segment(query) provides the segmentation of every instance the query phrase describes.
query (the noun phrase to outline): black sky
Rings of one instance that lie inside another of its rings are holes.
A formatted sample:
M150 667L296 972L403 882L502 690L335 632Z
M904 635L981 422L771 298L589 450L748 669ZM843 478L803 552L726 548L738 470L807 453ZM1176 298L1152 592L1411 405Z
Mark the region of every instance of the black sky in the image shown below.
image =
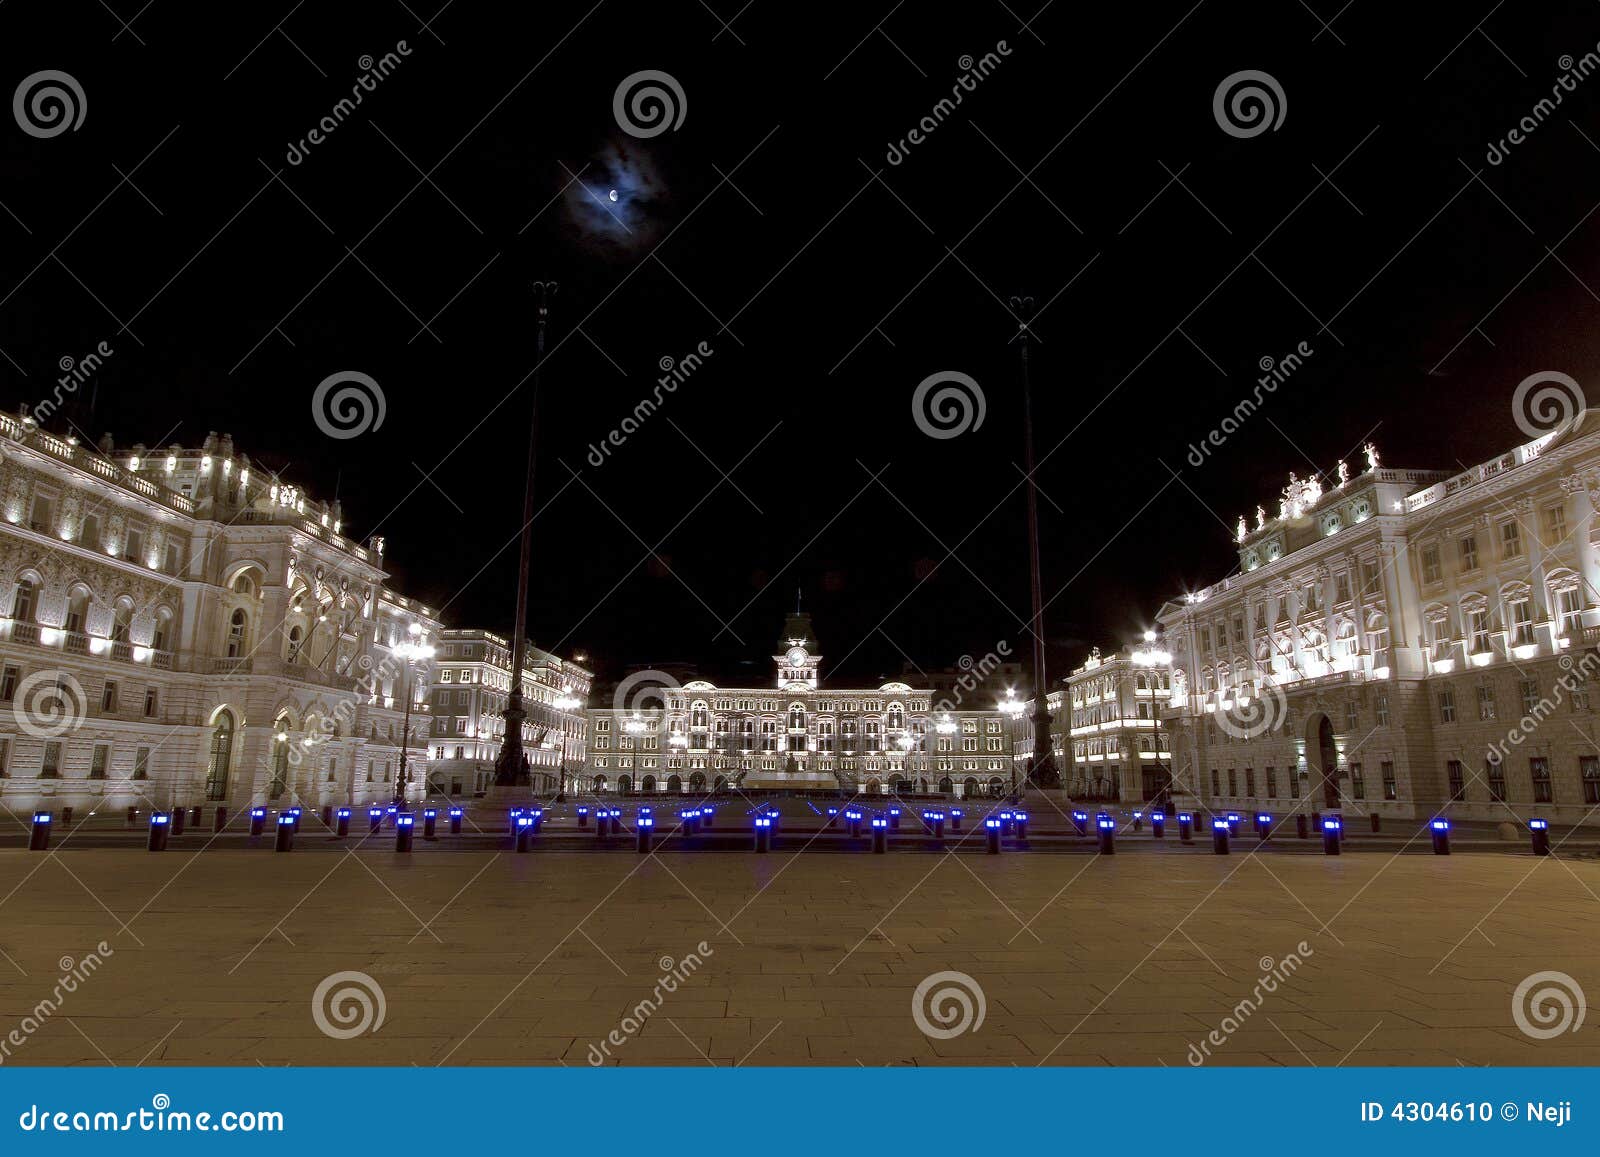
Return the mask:
M532 343L533 281L559 281L545 373L532 637L543 645L588 650L612 677L631 664L683 658L723 676L759 673L799 585L839 678L867 677L1022 645L1026 600L1017 350L1004 298L1025 292L1047 301L1034 353L1048 632L1057 673L1094 643L1115 645L1180 588L1216 580L1235 565L1226 529L1297 471L1328 470L1372 436L1388 464L1455 469L1520 440L1508 403L1516 382L1541 369L1595 379L1590 329L1600 315L1600 76L1584 82L1498 166L1484 156L1600 37L1600 9L1574 2L1490 7L1309 3L1134 5L910 5L575 4L376 3L238 8L109 0L112 8L16 0L0 9L4 92L43 68L71 73L88 96L82 127L46 140L0 125L0 350L7 407L47 397L60 359L111 343L92 426L127 445L231 431L241 449L319 495L339 493L353 534L384 533L401 588L444 607L451 624L509 628ZM562 192L572 171L596 176L619 145L652 170L657 187L630 248L580 229ZM388 401L383 427L346 442L328 439L311 423L311 391L340 369L372 374ZM983 427L951 440L928 439L911 420L916 383L946 369L971 374L986 395ZM687 96L683 125L646 141L620 132L611 105L619 81L645 68L671 73ZM1271 73L1287 95L1282 126L1247 140L1223 133L1211 106L1221 79L1246 68ZM1303 340L1315 355L1222 449L1196 469L1186 454L1251 389L1261 357L1279 358ZM715 352L601 468L584 460L674 360L706 341ZM299 165L284 154L399 40L411 54ZM901 164L884 155L1000 40L1011 53Z

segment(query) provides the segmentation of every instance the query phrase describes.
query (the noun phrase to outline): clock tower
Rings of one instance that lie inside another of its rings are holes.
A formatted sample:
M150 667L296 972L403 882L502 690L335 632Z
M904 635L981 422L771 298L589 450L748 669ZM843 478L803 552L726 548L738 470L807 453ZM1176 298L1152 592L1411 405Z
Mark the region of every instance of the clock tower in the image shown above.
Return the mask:
M816 690L818 685L818 668L821 656L814 651L817 645L812 628L810 615L802 610L800 593L797 589L797 602L795 611L788 615L778 643L778 652L772 656L776 666L776 686L781 690Z

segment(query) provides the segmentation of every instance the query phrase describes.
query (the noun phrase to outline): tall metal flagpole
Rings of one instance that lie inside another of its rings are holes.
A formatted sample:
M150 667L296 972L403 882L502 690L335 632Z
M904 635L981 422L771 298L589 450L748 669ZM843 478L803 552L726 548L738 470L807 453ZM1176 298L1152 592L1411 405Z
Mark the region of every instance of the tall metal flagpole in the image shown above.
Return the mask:
M516 608L513 629L511 686L504 712L505 728L501 749L495 764L495 787L531 787L531 778L523 750L522 727L527 715L522 687L533 530L538 407L549 303L559 287L553 280L533 283L537 295L536 356L532 379L528 445L522 519Z

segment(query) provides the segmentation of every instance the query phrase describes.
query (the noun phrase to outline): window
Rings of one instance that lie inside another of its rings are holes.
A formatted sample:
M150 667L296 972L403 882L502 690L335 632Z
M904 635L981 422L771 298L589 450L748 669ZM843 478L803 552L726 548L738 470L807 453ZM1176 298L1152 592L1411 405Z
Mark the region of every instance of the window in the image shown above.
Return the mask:
M110 753L109 745L103 744L96 744L92 751L91 765L89 775L89 779L100 780L106 779Z
M1276 769L1271 766L1265 767L1265 780L1266 794L1268 799L1273 799L1277 798L1277 782Z
M1522 556L1522 546L1520 530L1520 524L1515 519L1501 524L1502 559L1516 559Z
M1476 654L1488 652L1490 648L1490 622L1487 608L1472 610L1469 614L1469 651Z
M1496 717L1496 702L1494 688L1492 684L1480 684L1477 688L1478 717L1480 721L1493 721Z
M98 517L93 514L85 515L82 527L81 540L83 546L92 549L99 548L101 541L101 531Z
M1361 581L1363 594L1372 595L1378 593L1380 572L1377 564L1372 561L1362 561L1361 566Z
M153 718L158 715L159 707L158 690L154 687L149 687L146 691L144 702L144 716Z
M243 657L246 649L245 642L245 635L247 624L247 615L243 609L237 609L231 614L227 647L227 657L232 658Z
M60 773L62 750L62 743L57 740L44 743L40 775L41 778L60 778Z
M1496 802L1504 802L1506 798L1506 789L1504 765L1499 759L1488 759L1486 763L1485 769L1490 799Z
M35 495L32 505L30 519L31 529L41 533L52 533L54 524L54 515L53 498L42 493Z
M1380 692L1375 695L1375 710L1376 722L1378 726L1388 726L1390 721L1389 716L1389 701L1388 694Z
M1553 803L1553 794L1548 761L1545 757L1530 757L1529 762L1533 801L1537 803Z
M21 622L32 622L34 618L39 587L37 580L30 578L24 578L19 583L14 599L12 617Z
M1228 795L1231 797L1236 797L1238 793L1237 788L1237 780L1236 769L1229 769L1227 774L1228 778Z
M268 800L275 800L281 797L287 785L289 749L290 743L285 722L280 720L273 737L271 760L272 764L271 780L268 787L267 796Z
M1421 549L1421 561L1424 583L1438 583L1441 577L1439 551L1436 544L1429 544Z
M1546 545L1553 547L1558 545L1567 537L1567 530L1565 510L1563 505L1557 504L1544 509L1544 524Z
M1351 699L1346 701L1346 730L1352 732L1359 728L1359 710L1357 700Z
M133 778L137 780L145 780L149 778L149 761L151 749L147 747L138 747L136 751Z
M1397 786L1395 768L1392 761L1382 761L1380 767L1384 796L1384 800L1397 800Z
M126 557L137 562L143 560L143 531L130 528L127 535L127 548L125 552Z
M298 662L302 650L303 634L302 628L297 625L289 629L286 659L291 664ZM442 681L448 681L449 672L445 672Z
M1600 804L1600 756L1579 756L1580 776L1583 788L1584 803L1589 804Z
M10 741L5 739L0 739L0 778L6 778L9 774L9 765Z
M118 693L118 684L112 680L107 680L103 687L101 703L101 712L110 713L117 711Z
M206 789L206 798L213 801L226 800L228 796L228 786L234 730L234 720L230 713L225 710L219 713L213 728L209 753Z
M1447 774L1449 789L1449 798L1453 801L1465 801L1465 792L1463 766L1459 760L1449 760L1447 764Z
M1462 572L1469 572L1478 569L1478 557L1476 535L1467 535L1458 540L1460 568Z
M1341 572L1336 575L1335 582L1336 586L1335 599L1337 603L1349 602L1351 597L1349 576L1348 572Z
M1349 765L1352 788L1352 795L1355 800L1365 800L1365 792L1364 773L1361 763L1356 762Z
M1212 796L1220 796L1220 790L1219 773L1217 769L1212 769L1211 774Z
M19 669L12 665L5 665L0 674L0 701L9 702L14 700L19 677Z
M1531 715L1535 713L1540 698L1538 681L1534 679L1521 679L1519 685L1522 704L1522 709L1525 714Z
M1577 633L1581 629L1582 595L1581 588L1574 586L1560 592L1558 598L1559 604L1560 632L1563 636Z
M1513 626L1514 644L1520 646L1532 645L1534 641L1532 613L1530 600L1525 596L1510 600L1510 607Z
M1453 688L1445 687L1440 689L1438 697L1440 721L1445 724L1454 723L1456 718L1456 711Z

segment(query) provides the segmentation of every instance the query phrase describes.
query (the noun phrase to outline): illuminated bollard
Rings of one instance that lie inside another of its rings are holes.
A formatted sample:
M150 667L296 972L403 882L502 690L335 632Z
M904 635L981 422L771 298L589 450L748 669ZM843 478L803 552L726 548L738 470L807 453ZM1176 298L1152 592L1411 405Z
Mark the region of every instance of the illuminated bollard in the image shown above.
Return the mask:
M182 835L184 830L186 815L186 810L180 807L172 809L169 830L171 835Z
M423 838L427 841L436 840L436 830L437 808L424 808L424 825Z
M780 827L780 812L776 809L772 809L766 813L766 817L769 822L769 847L775 847L777 843L777 838Z
M680 825L684 836L691 836L696 833L699 814L691 809L684 809L679 812Z
M1016 839L1020 842L1026 842L1028 837L1027 827L1028 821L1028 814L1020 811L1014 814L1015 833Z
M198 805L190 808L189 822L189 826L198 831L202 823L202 808Z
M1097 817L1097 822L1099 849L1100 854L1111 855L1115 853L1115 821L1105 813L1100 813Z
M147 850L153 852L166 851L171 825L170 816L166 813L152 812L149 818L149 831L147 841Z
M464 809L458 806L451 806L448 811L449 827L451 835L459 835L461 830Z
M754 820L754 851L758 853L766 853L770 851L771 841L771 819L767 816L757 816Z
M394 850L398 853L408 853L412 851L414 835L415 815L409 812L396 814L395 821L395 845Z
M277 816L274 852L288 852L292 850L293 839L295 828L293 817L287 813L281 813ZM254 827L254 815L252 825Z
M1268 840L1273 820L1269 813L1256 813L1254 822L1256 833L1261 841Z
M636 827L636 849L641 854L648 854L652 849L652 838L655 821L653 816L645 816L637 820Z
M1370 823L1372 833L1380 833L1381 829L1381 819L1379 813L1370 813Z
M264 807L257 806L250 809L249 836L258 837L263 834L265 823L266 811Z
M325 828L330 828L333 826L334 814L334 809L332 805L324 805L321 811L321 820Z
M700 827L701 831L710 832L714 821L715 809L710 807L702 807L701 812Z
M986 817L985 822L986 854L996 855L1001 853L1001 839L1003 832L1002 821L997 817Z
M1164 838L1164 828L1166 817L1164 812L1160 811L1153 811L1150 816L1152 832L1152 837L1157 839Z
M52 814L48 812L33 812L30 832L29 851L44 851L48 849L52 819Z
M589 807L579 807L576 809L577 821L578 828L583 828L588 826L589 812Z
M348 838L351 815L351 809L347 807L339 807L335 813L335 838L339 839Z
M213 832L220 833L225 829L228 817L228 809L224 806L218 806L215 810L213 818Z
M599 809L595 815L595 834L598 842L604 843L608 835L609 819L609 813L603 809Z
M1324 848L1325 855L1341 855L1342 820L1336 816L1331 816L1323 819L1322 824Z
M526 809L522 808L511 808L508 813L508 830L515 833L518 827L518 820L522 817L527 814Z
M1297 838L1302 839L1309 838L1307 818L1304 814L1298 814L1296 817Z
M1241 818L1239 814L1230 812L1226 815L1230 837L1238 837L1241 822Z
M839 811L838 807L829 807L827 810L828 821L826 826L831 829L836 827Z
M888 820L883 817L873 817L871 821L872 836L871 849L873 854L881 854L886 853L888 828Z
M847 833L850 839L858 838L861 833L862 812L854 809L846 810Z
M1136 810L1133 814L1134 823L1133 827L1135 831L1142 831L1144 814L1142 810Z
M888 822L888 826L890 830L898 831L900 827L901 817L901 809L897 807L893 807L889 809Z
M1546 856L1550 855L1549 830L1548 820L1541 818L1534 818L1529 821L1531 848L1532 853L1537 856ZM48 813L46 813L46 822L48 822ZM35 821L37 826L38 817L36 816Z
M1450 820L1443 818L1435 818L1430 823L1432 847L1434 855L1451 855L1449 839Z
M1178 817L1180 841L1185 844L1192 843L1193 825L1193 814L1185 812L1180 812Z
M526 814L517 816L514 827L514 845L516 853L528 853L531 849L535 833L532 818Z
M958 833L962 830L961 826L964 813L962 809L952 808L950 812L950 830L954 833Z
M1213 834L1213 850L1215 855L1230 855L1230 839L1232 832L1228 822L1225 818L1217 817L1212 820Z
M1013 833L1014 829L1014 813L1010 811L1002 811L999 816L1001 823L1002 833L1008 835Z
M1082 836L1087 834L1087 824L1088 818L1087 813L1080 811L1073 811L1071 817L1073 825L1076 830L1078 835Z
M615 808L610 810L608 814L609 822L609 830L612 835L620 834L622 810Z
M288 814L291 815L296 831L298 831L301 821L303 813L303 809L297 805L288 809Z
M376 807L370 807L368 810L369 828L369 833L380 831L384 812L382 808Z
M138 810L136 806L129 806L126 811L126 823L128 827L132 827L137 824ZM64 822L70 823L72 818L70 808L64 810Z

